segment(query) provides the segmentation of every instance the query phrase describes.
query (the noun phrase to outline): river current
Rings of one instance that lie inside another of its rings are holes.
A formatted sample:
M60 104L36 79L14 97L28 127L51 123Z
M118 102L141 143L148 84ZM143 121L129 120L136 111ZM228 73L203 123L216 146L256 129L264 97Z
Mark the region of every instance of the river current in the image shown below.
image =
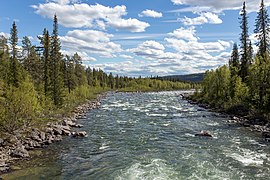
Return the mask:
M87 115L88 118L78 121L85 126L81 129L89 133L87 138L75 138L67 137L62 142L56 143L41 151L39 157L27 162L23 162L24 166L22 169L9 174L4 179L64 179L125 180L161 180L216 179L270 179L270 144L264 141L259 133L253 132L249 129L228 122L228 117L202 108L189 103L179 95L184 91L176 91L172 92L134 93L109 93L102 101L100 109L91 110ZM207 130L212 134L213 138L193 136L200 131Z

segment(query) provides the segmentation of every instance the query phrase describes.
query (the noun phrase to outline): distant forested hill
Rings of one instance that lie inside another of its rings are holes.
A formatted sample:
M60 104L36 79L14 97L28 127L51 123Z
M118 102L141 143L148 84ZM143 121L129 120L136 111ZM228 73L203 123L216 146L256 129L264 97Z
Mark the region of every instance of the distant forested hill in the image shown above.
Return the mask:
M168 76L158 77L158 79L166 80L175 81L181 81L192 82L199 83L197 82L202 82L202 81L204 77L205 73L199 73L195 74L181 75L174 75Z

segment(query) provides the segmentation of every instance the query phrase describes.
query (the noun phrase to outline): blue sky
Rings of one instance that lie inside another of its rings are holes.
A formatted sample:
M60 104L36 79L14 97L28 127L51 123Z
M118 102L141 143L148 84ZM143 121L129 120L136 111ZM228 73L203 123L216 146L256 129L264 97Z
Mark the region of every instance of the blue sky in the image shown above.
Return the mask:
M239 25L239 12L242 6L243 0L220 0L216 1L210 0L117 0L6 0L1 2L0 13L0 33L8 37L13 20L17 23L20 39L24 36L29 36L34 44L38 44L37 36L41 34L44 28L52 30L52 19L54 14L57 14L59 22L59 33L63 52L61 53L71 55L77 52L83 59L83 63L87 66L103 69L114 74L133 76L148 76L196 73L211 69L227 63L229 57L233 42L238 42L240 30ZM253 44L255 41L253 30L256 13L259 7L260 0L247 0L246 3L249 14L249 23L250 27L249 31ZM265 5L270 6L270 0L265 0Z

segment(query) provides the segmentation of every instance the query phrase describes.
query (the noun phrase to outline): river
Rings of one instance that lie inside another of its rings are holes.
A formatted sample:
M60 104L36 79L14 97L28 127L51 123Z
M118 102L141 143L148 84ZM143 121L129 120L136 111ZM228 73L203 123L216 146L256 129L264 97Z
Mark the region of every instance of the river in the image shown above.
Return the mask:
M270 144L262 140L261 135L247 128L228 123L229 118L225 116L188 103L186 100L181 99L180 95L184 91L175 91L173 92L135 93L112 93L102 100L101 108L92 110L87 114L87 118L79 121L89 136L85 138L75 138L67 137L62 142L56 143L43 150L38 151L40 155L32 160L21 162L22 169L4 176L4 179L92 179L139 180L196 179L270 179ZM207 130L214 136L213 138L203 137L195 137L194 134L203 130Z

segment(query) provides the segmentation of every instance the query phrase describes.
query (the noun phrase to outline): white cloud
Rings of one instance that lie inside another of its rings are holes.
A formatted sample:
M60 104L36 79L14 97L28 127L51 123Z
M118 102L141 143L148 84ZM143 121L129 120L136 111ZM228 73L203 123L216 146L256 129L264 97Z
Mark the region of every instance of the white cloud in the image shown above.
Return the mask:
M118 30L127 30L131 32L144 32L146 28L150 26L148 23L143 22L136 19L132 19L130 18L126 20L125 19L111 20L109 18L108 23L108 24L112 26L114 28Z
M188 5L192 7L190 7L185 8L177 10L179 11L175 10L174 12L181 12L188 10L192 12L199 12L206 11L217 12L221 12L227 10L236 10L241 9L243 4L243 0L197 0L171 0L174 4L179 5ZM259 5L261 1L262 0L246 0L247 9L250 13L252 11L256 11L259 9ZM270 5L270 1L269 0L265 0L265 5L268 6Z
M122 54L118 56L125 59L133 59L133 57L128 55Z
M76 53L82 58L83 64L87 62L92 62L97 61L96 58L90 56L85 52L81 52L83 51L78 52L70 50L61 50L61 53L64 55L72 56Z
M57 14L59 23L60 24L66 27L75 28L79 28L83 27L90 28L96 27L104 30L108 26L115 28L118 30L125 30L133 32L143 32L146 28L150 26L148 23L140 21L136 19L131 18L127 19L122 19L123 16L127 15L126 6L122 5L122 6L109 7L98 4L93 5L89 5L84 3L71 3L71 1L65 0L61 1L57 0L57 2L50 2L43 4L35 5L31 6L36 10L35 13L40 15L44 17L52 19L55 14Z
M168 33L169 36L172 36L179 39L182 39L190 41L197 41L198 39L195 34L196 32L195 27L191 27L186 29L182 27L180 28L175 30L171 33Z
M191 54L198 53L196 52L203 51L208 53L215 52L221 52L231 47L231 43L226 41L220 41L220 40L216 42L203 42L191 41L187 42L183 40L179 39L169 38L165 38L165 41L168 42L168 47L170 47L176 50L177 51L186 53Z
M60 39L62 43L62 47L67 50L69 50L73 52L86 52L87 54L91 54L91 53L99 55L103 57L115 57L116 52L117 53L122 52L122 49L120 45L110 41L110 38L114 36L100 31L90 30L72 30L74 31L70 31L65 35L67 36L61 36Z
M179 59L180 57L180 55L175 53L167 52L163 51L165 50L165 47L161 44L159 42L153 41L146 41L140 44L139 44L137 48L129 49L128 52L131 52L138 56L140 56L150 60L167 59Z
M10 36L10 34L9 33L1 32L0 31L0 36L3 36L8 39Z
M205 13L200 13L200 16L199 16L195 18L189 18L185 16L184 18L180 20L183 24L189 26L198 25L207 24L205 23L214 24L221 24L222 22L222 20L218 17L219 16L215 14L210 12L203 12Z
M155 12L157 11L147 9L147 10L142 11L139 15L139 17L147 17L160 18L164 15L163 14L159 12Z

